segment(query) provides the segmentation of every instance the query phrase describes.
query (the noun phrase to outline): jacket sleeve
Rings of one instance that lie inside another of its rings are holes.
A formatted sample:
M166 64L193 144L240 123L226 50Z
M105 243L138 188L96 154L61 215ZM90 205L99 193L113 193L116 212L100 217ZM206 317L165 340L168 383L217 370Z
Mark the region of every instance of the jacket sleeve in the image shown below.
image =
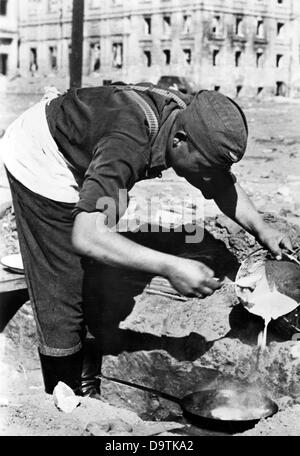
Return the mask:
M119 137L104 137L98 144L95 149L92 160L86 172L82 188L79 195L79 200L72 215L76 216L80 212L94 212L99 211L111 216L111 211L115 211L116 223L124 213L128 204L128 192L138 180L143 179L147 163L146 153L140 149L134 141L126 140Z

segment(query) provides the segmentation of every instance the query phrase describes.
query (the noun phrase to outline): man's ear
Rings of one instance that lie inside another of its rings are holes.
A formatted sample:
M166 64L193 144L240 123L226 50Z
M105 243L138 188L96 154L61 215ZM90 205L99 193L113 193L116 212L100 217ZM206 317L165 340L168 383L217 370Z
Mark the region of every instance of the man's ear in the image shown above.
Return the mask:
M174 147L178 147L178 144L179 146L181 142L186 142L187 140L187 135L184 130L178 130L174 136L173 141L173 145Z

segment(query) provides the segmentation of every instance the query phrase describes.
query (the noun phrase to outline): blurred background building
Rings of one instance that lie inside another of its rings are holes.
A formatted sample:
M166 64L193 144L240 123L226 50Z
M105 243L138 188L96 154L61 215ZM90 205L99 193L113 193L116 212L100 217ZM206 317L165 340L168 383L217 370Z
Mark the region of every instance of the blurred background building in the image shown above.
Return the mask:
M253 96L266 94L300 96L300 23L299 16L300 0L85 0L83 68L84 81L94 85L117 80L132 82L149 80L156 83L160 77L168 75L188 78L195 88L206 88L220 90L232 96ZM71 40L72 0L1 0L0 31L1 73L13 75L17 68L21 76L39 78L52 77L54 81L68 77ZM18 21L18 37L15 29Z
M18 65L18 0L0 0L0 74L5 75L14 74Z

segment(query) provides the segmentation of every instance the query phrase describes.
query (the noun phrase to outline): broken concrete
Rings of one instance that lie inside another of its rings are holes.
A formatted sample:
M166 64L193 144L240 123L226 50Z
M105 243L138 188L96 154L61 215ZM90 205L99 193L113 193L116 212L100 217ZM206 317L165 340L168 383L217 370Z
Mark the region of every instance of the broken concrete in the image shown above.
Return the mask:
M260 422L252 429L247 431L242 434L239 434L239 436L262 436L266 437L277 436L290 436L299 437L300 433L300 405L295 405L283 411L279 412L271 418L264 420Z
M252 316L238 304L231 281L239 264L234 253L238 252L240 260L257 248L250 238L246 238L243 232L229 235L227 229L221 227L219 219L217 228L214 219L207 223L208 232L201 252L187 246L182 251L177 241L181 233L167 233L169 242L160 241L159 246L171 252L174 247L179 254L196 257L224 273L227 277L225 285L212 296L204 299L190 299L186 302L175 301L169 298L147 294L145 289L150 277L105 267L94 271L97 277L97 293L91 292L95 299L101 299L101 315L105 324L101 331L101 347L103 351L102 373L111 376L140 384L172 395L179 398L204 386L215 385L214 377L210 376L205 369L215 369L229 381L239 381L254 385L275 400L295 404L299 397L300 364L294 348L297 342L286 341L273 330L269 334L267 351L260 357L256 346L257 336L262 326L261 318ZM162 398L157 395L102 379L101 393L104 400L115 406L130 410L146 420L182 420L182 410L177 403ZM24 313L31 311L26 305L18 313L5 330L8 343L6 361L22 359L16 385L24 375L24 369L28 378L27 385L41 385L31 381L39 365L36 354L34 338L34 325L32 317L28 319ZM294 242L299 242L300 231L299 227L291 226L289 230ZM270 222L280 227L286 224L284 220L268 217ZM140 243L145 241L144 234L135 233ZM155 233L153 239L146 241L152 244L161 238ZM109 281L111 285L109 290L101 285ZM217 240L210 234L216 232L221 239ZM221 252L216 261L214 257L215 252ZM28 361L28 352L32 353L31 361ZM242 243L243 251L238 250ZM46 432L52 432L46 426Z
M27 395L22 396L22 403L18 405L10 404L4 408L4 413L2 407L0 411L0 434L12 436L82 436L98 435L101 427L103 436L122 435L126 426L126 435L132 436L141 435L158 435L163 432L181 429L183 427L181 424L172 422L159 423L151 422L145 422L138 417L136 413L120 408L115 407L99 400L88 398L81 398L81 403L79 407L67 414L58 411L54 405L51 396L43 393ZM40 413L41 406L43 411L42 416Z
M256 346L257 336L263 324L259 317L251 317L239 304L230 282L213 295L202 300L190 299L185 303L176 302L166 298L151 296L143 293L135 298L135 304L131 313L120 324L119 329L123 330L124 340L133 338L137 345L133 348L120 350L118 355L104 355L102 369L105 374L152 387L158 391L168 392L176 397L182 397L188 392L195 391L207 382L201 380L201 368L206 367L215 369L224 375L224 378L250 383L265 391L274 399L279 399L288 394L296 402L300 392L299 386L300 364L293 359L292 350L296 342L290 341L284 342L274 329L269 332L269 345L266 353L260 355ZM181 412L177 405L153 395L124 386L102 380L102 394L112 403L120 403L144 416L154 416L164 419L169 416L180 416ZM225 244L229 239L229 248L234 251L238 250L244 257L258 247L245 239L244 233L228 236L228 231L225 227L226 234ZM293 225L289 230L294 243L299 242L300 230ZM283 220L277 220L270 216L267 220L280 228L287 223ZM139 349L139 340L145 344ZM242 242L244 250L239 250ZM146 336L149 336L147 348ZM138 333L145 336L139 338ZM220 229L220 219L218 223Z

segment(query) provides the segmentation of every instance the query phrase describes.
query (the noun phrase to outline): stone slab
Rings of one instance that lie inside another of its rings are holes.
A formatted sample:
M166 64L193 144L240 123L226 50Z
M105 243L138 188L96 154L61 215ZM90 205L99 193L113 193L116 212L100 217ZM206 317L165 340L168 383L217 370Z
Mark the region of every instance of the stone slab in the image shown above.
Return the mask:
M27 287L24 274L22 274L11 272L6 268L2 265L0 263L0 293L8 292L18 290L27 289Z

